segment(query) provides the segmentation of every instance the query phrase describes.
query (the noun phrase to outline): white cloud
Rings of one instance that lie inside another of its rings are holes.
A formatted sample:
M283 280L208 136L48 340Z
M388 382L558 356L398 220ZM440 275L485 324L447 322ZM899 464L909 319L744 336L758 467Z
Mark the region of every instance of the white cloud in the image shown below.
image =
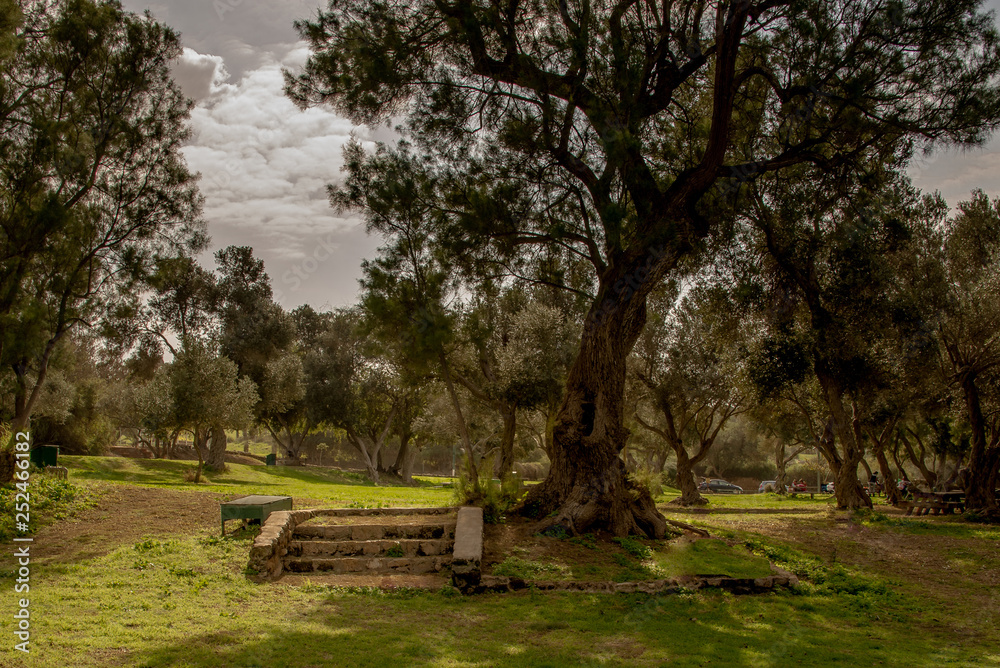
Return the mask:
M200 54L192 49L185 47L181 55L174 62L171 70L174 78L186 96L196 101L202 100L219 91L229 76L221 56Z
M283 95L282 68L302 63L307 52L303 44L285 49L282 60L267 55L265 64L247 72L237 81L226 81L226 61L216 54L201 54L187 47L175 67L175 75L187 94L198 101L191 115L191 139L183 151L191 170L201 174L200 189L205 198L205 214L215 250L231 244L250 245L266 265L280 302L288 308L307 302L317 306L346 304L355 301L361 257L370 256L380 241L366 237L358 215L338 216L329 205L325 185L341 180L342 147L353 135L366 140L370 132L320 107L301 111ZM201 259L207 267L213 264L210 253Z
M200 186L206 200L205 214L214 230L226 226L269 241L271 253L278 257L292 259L306 256L311 236L344 229L357 224L357 220L338 217L330 208L325 191L326 184L341 179L342 147L356 130L350 122L320 107L302 111L282 95L282 64L274 61L248 72L238 83L223 84L217 76L192 113L192 137L184 152L191 168L202 175ZM202 85L207 79L207 63L217 64L216 72L225 70L220 58L185 50L186 61L202 67Z

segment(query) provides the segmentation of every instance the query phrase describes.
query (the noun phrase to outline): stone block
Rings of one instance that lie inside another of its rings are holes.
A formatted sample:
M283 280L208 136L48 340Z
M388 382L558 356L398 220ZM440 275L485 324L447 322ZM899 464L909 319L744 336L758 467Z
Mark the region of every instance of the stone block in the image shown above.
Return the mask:
M383 538L385 533L384 527L376 525L355 525L351 527L351 540L362 541L379 540Z
M453 575L453 583L458 589L465 591L475 589L479 585L481 577L481 566L483 547L483 514L481 508L473 507L461 507L458 512L451 566Z

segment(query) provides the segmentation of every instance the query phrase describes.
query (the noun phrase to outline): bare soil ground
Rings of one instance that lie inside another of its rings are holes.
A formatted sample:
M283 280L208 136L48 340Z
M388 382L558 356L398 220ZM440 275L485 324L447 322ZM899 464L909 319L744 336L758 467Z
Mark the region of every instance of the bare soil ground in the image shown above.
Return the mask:
M97 505L77 513L75 517L44 527L35 537L32 556L40 562L67 563L104 555L123 544L137 542L144 537L185 536L203 530L220 529L220 515L219 502L228 498L220 494L155 489L126 485L95 483L86 487L97 495Z
M980 610L994 618L1000 615L1000 540L979 537L961 538L930 533L915 533L893 528L867 526L847 519L844 514L823 512L791 521L787 518L734 514L712 517L711 523L718 526L749 531L780 540L819 557L828 563L840 563L876 574L925 596L944 601L962 601L967 610ZM931 526L956 521L946 516L920 518L919 523ZM879 508L891 517L903 517L903 510ZM998 527L983 525L982 532L995 536ZM975 525L962 524L975 533Z

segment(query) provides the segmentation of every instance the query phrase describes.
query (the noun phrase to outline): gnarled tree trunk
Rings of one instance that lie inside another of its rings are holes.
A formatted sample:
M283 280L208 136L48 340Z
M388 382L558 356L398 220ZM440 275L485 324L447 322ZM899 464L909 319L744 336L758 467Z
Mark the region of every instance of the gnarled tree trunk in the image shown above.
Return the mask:
M505 404L501 407L500 412L503 426L501 435L499 453L495 466L495 475L501 480L508 478L511 474L514 464L514 444L516 432L516 407Z
M873 504L857 477L858 467L863 458L864 451L858 440L854 420L847 415L843 402L843 390L834 378L818 369L817 377L824 391L826 401L831 413L833 430L840 445L841 461L839 469L835 471L835 492L839 509L873 508Z
M963 391L972 434L968 473L965 477L966 508L979 511L991 517L1000 516L996 493L998 482L998 470L1000 470L1000 433L995 432L987 443L986 423L982 410L980 397L974 372L968 371L960 376L960 381Z
M706 505L708 502L700 493L694 473L692 462L683 446L674 449L677 455L677 477L678 485L681 490L681 496L673 502L683 506L700 505Z
M634 276L619 275L613 280L605 281L582 334L580 351L568 375L565 395L554 425L550 472L546 480L531 490L520 506L522 514L542 518L554 512L554 517L546 520L547 528L559 525L572 534L583 533L593 527L605 528L619 536L634 534L660 538L665 534L666 521L656 508L652 496L628 480L624 463L619 456L627 441L628 431L623 424L626 360L645 323L645 295L655 282L649 274L636 271Z
M883 485L884 493L889 503L895 506L900 503L900 495L888 460L885 453L886 443L897 437L896 432L896 422L893 421L882 429L881 433L877 434L871 431L872 449L878 463L883 479Z
M198 464L194 480L195 483L200 483L202 473L204 466L204 448L208 439L208 431L200 428L195 428L193 432L193 444L198 457Z

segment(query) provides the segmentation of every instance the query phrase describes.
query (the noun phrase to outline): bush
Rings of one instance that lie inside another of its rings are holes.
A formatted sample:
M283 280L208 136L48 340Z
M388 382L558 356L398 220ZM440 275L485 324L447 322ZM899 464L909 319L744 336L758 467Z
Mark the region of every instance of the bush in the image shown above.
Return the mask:
M470 505L482 507L483 511L484 522L488 524L496 524L505 522L507 512L516 505L521 495L521 483L517 478L511 477L504 481L499 483L488 477L482 477L477 481L471 481L463 471L459 476L455 489L455 499L458 505ZM487 471L493 471L486 461L482 468Z
M648 490L654 499L663 494L663 473L644 466L640 466L637 470L629 475L629 479L639 487Z

